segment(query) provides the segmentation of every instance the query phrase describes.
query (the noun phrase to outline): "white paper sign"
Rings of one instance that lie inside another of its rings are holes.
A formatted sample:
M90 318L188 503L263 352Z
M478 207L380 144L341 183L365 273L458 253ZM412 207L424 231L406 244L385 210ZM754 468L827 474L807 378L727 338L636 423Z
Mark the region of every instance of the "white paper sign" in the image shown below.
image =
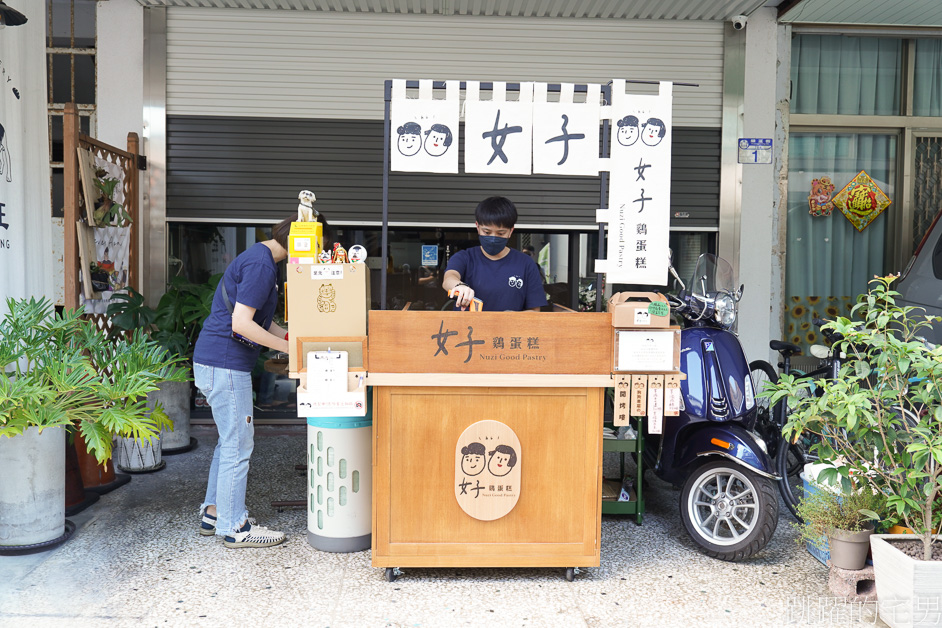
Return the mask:
M613 120L611 134L609 209L598 211L596 220L608 223L607 259L596 261L596 272L606 272L608 282L664 286L668 279L670 213L670 191L672 120L672 83L661 82L658 96L625 95L625 80L613 81Z
M521 83L518 101L506 101L506 84L494 82L491 100L479 100L479 81L467 81L465 93L465 173L483 173L531 175L532 127L532 107L533 83Z
M45 297L56 298L56 283L62 291L61 244L54 248L50 207L50 191L46 90L45 3L38 0L25 0L14 3L14 8L29 17L27 24L0 29L0 156L0 293L0 303L5 308L6 298ZM60 261L56 265L53 250L59 250Z
M446 80L446 95L444 100L433 98L432 80L419 80L419 99L406 98L406 81L397 78L393 81L390 117L390 167L391 171L410 172L458 173L459 121L459 82Z
M653 434L661 434L663 430L663 418L664 414L663 397L663 389L660 385L654 386L649 385L648 392L647 408L648 416L648 433Z
M561 85L560 102L554 103L547 102L547 84L537 82L534 87L533 128L533 172L539 174L597 176L599 172L600 85L589 85L586 103L573 103L574 85L566 84Z
M664 372L673 370L674 331L616 330L618 351L616 357L615 370L625 372Z
M311 267L311 279L314 280L343 279L344 269L343 264L313 264Z

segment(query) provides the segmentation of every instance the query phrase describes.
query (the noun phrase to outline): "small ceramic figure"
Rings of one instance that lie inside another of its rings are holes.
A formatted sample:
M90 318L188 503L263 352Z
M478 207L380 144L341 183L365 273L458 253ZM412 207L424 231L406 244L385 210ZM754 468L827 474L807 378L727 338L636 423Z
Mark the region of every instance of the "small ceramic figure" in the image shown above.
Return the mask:
M328 264L332 262L332 256L330 251L325 249L321 251L318 257L318 262L324 264Z
M351 263L365 262L367 256L367 252L365 248L361 245L355 245L350 248L348 254L348 258Z
M333 255L332 262L336 264L337 263L347 263L347 255L346 251L339 242L335 242L333 249Z
M299 201L297 222L315 222L319 213L312 207L316 199L314 193L308 190L303 190L298 195Z

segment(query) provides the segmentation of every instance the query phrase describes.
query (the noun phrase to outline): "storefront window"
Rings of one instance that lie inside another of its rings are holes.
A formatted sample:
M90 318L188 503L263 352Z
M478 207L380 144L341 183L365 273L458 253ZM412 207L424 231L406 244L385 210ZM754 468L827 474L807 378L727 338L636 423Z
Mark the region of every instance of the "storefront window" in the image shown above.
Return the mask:
M884 115L898 115L900 111L900 86L902 51L901 39L866 37L849 37L833 35L797 35L792 39L792 86L791 113L807 114ZM937 51L935 65L939 63Z
M916 39L915 44L914 79L913 86L913 114L917 116L942 116L942 40L936 39Z
M847 316L857 296L867 290L868 281L875 275L886 273L886 242L888 226L900 204L895 203L860 231L836 208L826 203L863 169L892 201L897 201L896 181L898 140L896 135L839 133L802 133L792 132L789 141L788 203L787 217L786 296L785 336L789 341L806 347L822 341L812 323L813 318L833 318L838 315Z

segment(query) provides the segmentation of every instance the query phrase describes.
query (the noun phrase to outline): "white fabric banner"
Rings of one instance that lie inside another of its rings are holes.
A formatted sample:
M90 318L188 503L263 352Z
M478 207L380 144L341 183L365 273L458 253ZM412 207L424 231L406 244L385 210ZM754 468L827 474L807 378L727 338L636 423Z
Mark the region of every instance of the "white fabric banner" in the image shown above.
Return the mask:
M601 85L589 84L586 103L573 103L574 84L562 84L559 102L547 102L547 83L536 83L534 87L533 126L533 173L542 174L597 176L599 172L600 103Z
M445 100L433 99L433 82L429 80L419 80L419 99L406 98L406 80L394 79L392 85L392 93L390 117L390 171L407 172L458 173L459 130L459 81L446 81Z
M612 108L609 209L598 211L597 222L608 222L607 260L596 260L596 272L606 272L608 282L661 286L667 284L669 255L672 98L672 82L661 82L658 96L625 95L625 80L615 80L612 85Z
M533 83L521 83L518 101L506 101L506 83L493 83L492 100L479 100L479 82L467 81L465 94L465 173L481 173L531 175L532 133L532 107Z
M4 28L0 33L0 153L0 289L0 307L5 308L5 299L35 296L54 299L52 238L47 117L46 108L45 3L41 0L17 0L15 8L28 17L25 25Z

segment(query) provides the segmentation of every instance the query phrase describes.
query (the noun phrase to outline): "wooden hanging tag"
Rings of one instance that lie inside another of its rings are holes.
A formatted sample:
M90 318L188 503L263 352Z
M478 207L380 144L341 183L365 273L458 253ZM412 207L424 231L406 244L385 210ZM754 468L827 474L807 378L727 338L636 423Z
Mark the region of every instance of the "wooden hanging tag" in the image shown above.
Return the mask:
M647 409L648 423L648 434L661 434L663 430L663 418L664 414L663 399L664 375L650 375L648 383L648 405Z
M614 400L614 408L613 423L616 427L630 424L629 412L631 381L631 376L627 375L615 375Z
M665 405L664 416L679 416L681 402L680 379L680 375L667 375L665 379Z
M631 416L636 417L643 417L646 413L646 407L648 379L647 375L631 375Z

